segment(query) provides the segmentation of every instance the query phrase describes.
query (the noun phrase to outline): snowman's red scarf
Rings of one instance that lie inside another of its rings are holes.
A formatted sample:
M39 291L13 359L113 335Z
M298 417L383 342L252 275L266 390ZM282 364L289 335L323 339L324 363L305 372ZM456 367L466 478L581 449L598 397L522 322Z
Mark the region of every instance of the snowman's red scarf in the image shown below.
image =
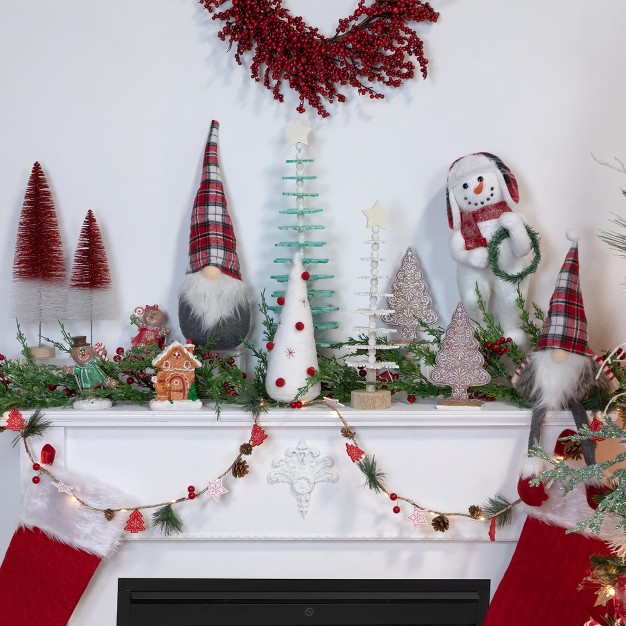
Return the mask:
M465 242L466 251L482 247L486 247L488 243L481 233L478 223L489 220L496 219L506 212L511 212L511 209L504 200L497 203L479 208L471 212L460 212L461 222L461 232Z

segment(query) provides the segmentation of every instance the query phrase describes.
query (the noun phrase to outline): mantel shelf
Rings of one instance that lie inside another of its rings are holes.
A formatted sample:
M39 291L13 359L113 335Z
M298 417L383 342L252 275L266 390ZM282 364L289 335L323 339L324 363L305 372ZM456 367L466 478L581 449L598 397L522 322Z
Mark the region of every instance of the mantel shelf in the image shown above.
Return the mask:
M353 409L348 406L338 408L351 426L397 428L460 428L511 427L530 426L531 411L499 402L485 403L481 410L438 410L431 401L425 400L411 405L401 402L393 403L390 409L383 411L366 411ZM110 409L99 411L79 411L72 408L46 409L42 412L55 426L88 428L129 427L153 428L176 427L196 427L219 428L240 427L252 422L251 415L240 408L232 405L222 406L219 417L212 402L199 411L151 411L146 406L117 404ZM337 427L339 420L333 411L318 403L296 410L288 408L273 408L260 416L260 424L275 427ZM573 421L570 413L564 411L548 413L545 423L559 426L572 426ZM33 411L24 411L25 416L31 415Z

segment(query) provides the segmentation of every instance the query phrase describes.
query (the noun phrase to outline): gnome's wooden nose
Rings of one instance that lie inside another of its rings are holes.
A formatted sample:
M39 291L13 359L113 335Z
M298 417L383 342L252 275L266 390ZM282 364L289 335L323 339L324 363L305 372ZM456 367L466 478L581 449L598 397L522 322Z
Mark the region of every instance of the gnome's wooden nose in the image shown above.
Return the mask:
M473 190L475 194L479 194L482 192L484 183L482 180Z

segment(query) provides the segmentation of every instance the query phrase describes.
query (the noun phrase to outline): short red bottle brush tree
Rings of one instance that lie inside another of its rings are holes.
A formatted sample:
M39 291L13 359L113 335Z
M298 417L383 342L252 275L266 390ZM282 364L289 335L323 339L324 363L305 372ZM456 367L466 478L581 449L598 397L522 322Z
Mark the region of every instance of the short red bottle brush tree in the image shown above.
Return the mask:
M73 319L89 319L91 335L93 335L93 320L111 319L115 318L111 286L111 280L106 251L98 224L91 209L86 216L81 229L71 271L68 301L68 318Z

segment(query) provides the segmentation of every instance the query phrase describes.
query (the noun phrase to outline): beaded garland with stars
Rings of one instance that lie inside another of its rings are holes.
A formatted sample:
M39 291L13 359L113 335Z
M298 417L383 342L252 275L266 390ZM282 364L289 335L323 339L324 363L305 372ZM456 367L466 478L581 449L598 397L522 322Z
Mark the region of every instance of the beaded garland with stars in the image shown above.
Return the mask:
M345 102L346 98L341 89L349 86L360 94L376 100L385 97L371 85L396 88L415 75L414 57L424 78L428 74L423 42L409 23L414 22L437 22L439 15L429 4L415 0L376 0L370 3L360 0L354 12L346 18L340 19L334 36L328 38L323 36L318 29L309 25L299 16L293 16L283 5L281 0L198 0L223 25L218 34L219 39L235 46L235 60L241 66L247 53L253 54L250 69L251 78L271 91L275 100L283 103L284 97L281 88L285 84L298 93L300 101L296 111L304 113L306 102L323 117L330 116L324 103Z

